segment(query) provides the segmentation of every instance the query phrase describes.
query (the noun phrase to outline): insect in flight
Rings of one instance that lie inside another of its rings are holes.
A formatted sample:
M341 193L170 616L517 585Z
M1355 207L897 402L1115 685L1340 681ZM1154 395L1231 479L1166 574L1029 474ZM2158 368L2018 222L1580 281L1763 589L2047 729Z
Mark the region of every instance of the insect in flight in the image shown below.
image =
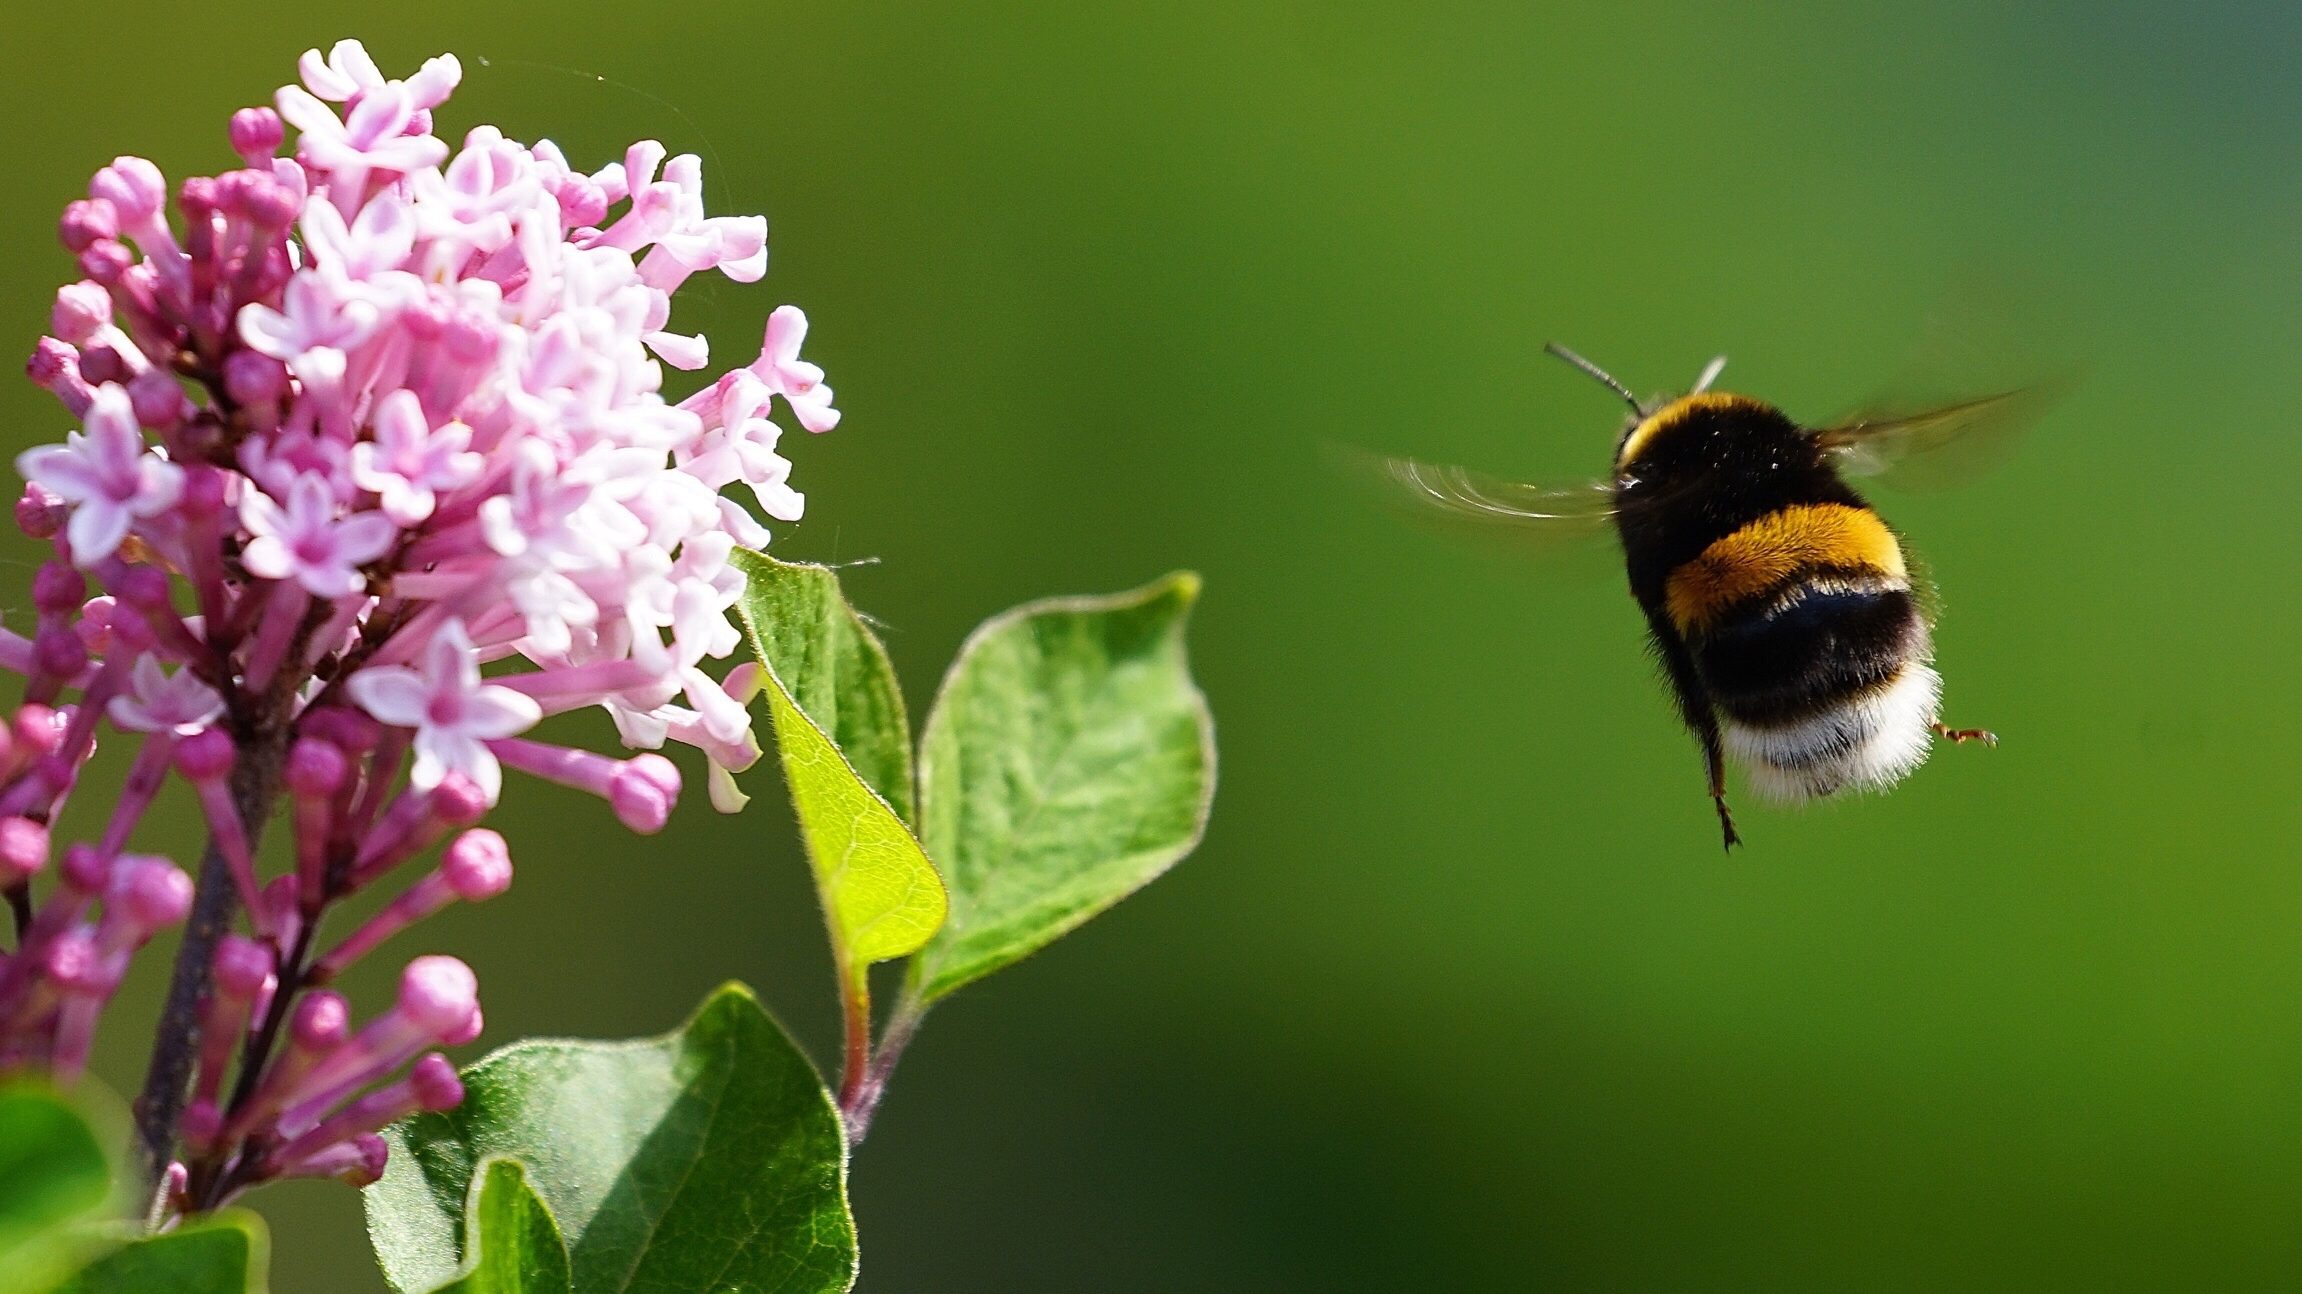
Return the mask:
M1466 469L1401 459L1382 460L1387 473L1422 502L1463 519L1552 532L1612 524L1621 542L1630 584L1684 721L1700 745L1725 847L1740 843L1726 797L1724 761L1731 756L1763 799L1796 802L1893 785L1924 761L1934 740L1996 742L1988 731L1946 728L1939 720L1941 679L1933 668L1930 590L1913 576L1899 537L1840 473L1874 471L2012 426L2036 406L2036 389L2003 392L1903 416L1867 416L1829 427L1803 427L1763 400L1710 390L1726 360L1712 360L1685 396L1649 404L1590 361L1553 343L1545 349L1609 387L1631 407L1609 480L1561 489L1496 479Z

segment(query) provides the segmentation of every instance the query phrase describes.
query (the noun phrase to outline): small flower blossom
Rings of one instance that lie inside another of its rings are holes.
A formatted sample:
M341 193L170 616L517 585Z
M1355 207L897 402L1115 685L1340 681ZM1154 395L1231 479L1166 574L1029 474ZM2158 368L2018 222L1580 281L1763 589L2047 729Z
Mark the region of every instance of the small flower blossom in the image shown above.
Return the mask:
M243 550L242 561L250 573L264 579L293 579L317 598L339 598L360 592L368 582L359 568L383 556L393 545L397 532L387 517L377 513L356 513L342 516L327 481L307 476L295 480L285 509L259 490L244 494L239 514L251 537Z
M189 736L200 732L224 712L223 699L188 668L179 668L171 675L165 672L158 658L148 653L137 658L131 671L129 690L110 699L105 714L119 728L137 732Z
M63 445L28 449L16 459L20 475L73 507L66 532L76 562L85 566L113 555L136 522L162 515L174 505L182 489L182 471L147 446L126 390L113 383L96 388L87 412L85 434L71 433Z
M452 145L433 126L462 72L451 55L394 80L351 40L300 60L301 83L233 116L223 139L244 167L170 183L150 160L116 157L65 210L57 233L77 264L26 367L78 426L16 460L28 484L13 513L27 535L56 549L33 578L31 624L0 631L0 667L25 676L22 704L0 719L0 888L29 919L0 959L0 1069L76 1074L135 950L191 910L194 882L170 861L133 851L170 777L191 784L241 928L182 965L208 968L192 1077L148 1089L145 1104L183 1134L164 1190L175 1212L203 1211L277 1176L378 1177L386 1122L461 1099L443 1048L470 1043L482 1026L472 972L447 957L410 963L398 1003L355 1032L349 1004L322 984L447 905L490 900L511 882L510 848L479 823L502 793L504 768L586 792L633 832L661 830L680 798L678 768L659 754L619 757L522 736L546 714L601 708L627 748L693 744L708 757L714 806L740 807L730 774L760 757L748 707L759 671L718 668L742 646L730 614L744 585L730 555L804 512L775 415L823 432L840 418L822 370L799 356L808 321L794 306L771 312L757 358L666 398L665 369L706 369L710 348L675 318L673 293L698 273L756 282L767 268L765 219L706 212L701 160L642 140L596 171L483 124ZM100 741L125 746L127 768L90 839L54 839ZM343 899L390 888L364 925L316 940ZM274 807L292 834L292 864L272 869L254 845ZM277 785L279 805L242 801L246 785Z
M475 480L485 464L482 456L467 449L472 432L462 423L452 422L436 429L430 426L413 391L394 391L378 404L375 416L375 439L352 446L349 476L361 488L379 494L381 511L400 527L412 527L431 515L439 495Z
M381 723L414 730L415 761L410 774L411 785L423 791L436 786L451 772L472 779L492 805L500 793L502 769L485 742L518 734L542 719L541 709L533 699L513 689L482 682L476 652L461 622L450 620L434 635L419 668L391 665L372 667L353 676L346 687L352 698Z

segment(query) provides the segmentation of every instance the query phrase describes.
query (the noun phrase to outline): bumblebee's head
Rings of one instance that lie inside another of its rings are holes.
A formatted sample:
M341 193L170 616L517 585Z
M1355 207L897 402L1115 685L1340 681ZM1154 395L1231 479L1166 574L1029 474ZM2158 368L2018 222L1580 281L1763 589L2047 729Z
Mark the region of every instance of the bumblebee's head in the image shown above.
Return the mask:
M1711 420L1700 415L1707 410L1720 411L1758 403L1741 397L1709 394L1709 389L1723 370L1727 357L1718 355L1707 364L1687 395L1652 408L1635 397L1625 385L1590 361L1556 343L1548 343L1545 349L1612 389L1625 400L1632 412L1618 443L1615 465L1617 476L1626 475L1634 460L1645 454L1663 436L1674 429L1706 423Z
M1660 459L1682 457L1693 441L1739 424L1747 414L1774 412L1770 406L1746 396L1701 390L1668 402L1650 414L1634 419L1624 432L1617 446L1615 469L1618 476L1630 473L1643 460L1651 467Z

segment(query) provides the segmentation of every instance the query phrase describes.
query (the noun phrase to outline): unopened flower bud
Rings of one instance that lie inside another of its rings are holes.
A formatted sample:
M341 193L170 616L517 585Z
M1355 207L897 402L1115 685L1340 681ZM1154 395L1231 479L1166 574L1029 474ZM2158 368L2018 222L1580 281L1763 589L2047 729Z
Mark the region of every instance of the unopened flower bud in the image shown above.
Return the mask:
M183 871L163 859L152 857L127 857L119 862L106 895L107 913L118 912L142 937L182 921L189 911L193 896L193 882Z
M291 749L285 772L285 782L293 794L309 799L324 799L334 796L344 785L349 773L349 765L341 749L331 742L313 737L307 737L297 741Z
M120 227L117 211L109 202L95 199L71 201L66 207L59 225L59 239L69 251L78 254L99 241L117 239Z
M214 968L214 983L218 992L240 999L252 999L260 993L273 973L272 953L260 943L236 934L227 934L218 946Z
M158 167L147 159L131 156L121 156L95 174L90 183L90 198L110 203L124 222L130 225L157 216L167 196L165 179Z
M420 1108L427 1111L444 1111L460 1104L464 1096L464 1088L451 1062L442 1054L433 1051L416 1061L408 1077L410 1089Z
M111 863L92 844L76 843L65 848L59 868L60 877L65 887L83 898L93 897L106 889L111 873Z
M677 801L682 781L676 766L663 756L649 753L624 761L612 777L609 788L610 803L619 820L632 830L641 834L652 834L662 829Z
M179 743L175 751L175 763L179 772L192 782L210 782L223 778L231 769L234 758L233 742L229 734L217 728L210 728Z
M112 300L101 284L83 280L59 288L51 315L51 330L57 338L76 346L86 343L96 331L110 324L112 317Z
M490 806L485 791L473 780L458 773L449 773L430 793L429 806L432 813L441 821L452 827L466 827L475 824L485 816Z
M431 1037L444 1037L460 1030L478 1008L476 976L464 962L451 956L435 955L416 958L404 971L396 1008L407 1022Z
M44 758L58 749L65 735L66 715L48 706L32 703L19 708L12 722L13 733L18 749L28 757Z
M342 1043L347 1035L350 1019L348 1002L339 994L329 989L309 993L298 1003L290 1021L290 1033L294 1045L307 1052L324 1052Z
M43 614L61 616L77 611L87 596L86 580L79 571L60 562L43 563L35 573L32 583L32 597L35 608Z
M288 374L285 366L275 359L252 351L240 350L228 355L222 367L226 392L234 402L243 406L270 405L278 402L288 390Z
M468 902L479 902L501 893L511 885L513 871L507 844L497 831L483 828L465 831L445 851L440 870L442 877L458 897Z
M27 537L41 541L53 539L61 530L68 515L68 505L52 491L36 483L27 485L15 508L15 522Z
M278 114L271 107L252 107L236 111L230 120L229 133L232 150L251 166L262 166L277 153L284 139L284 126Z
M89 658L87 650L70 629L59 626L38 631L34 638L34 661L39 670L52 676L70 679L86 668Z
M44 868L49 857L50 839L48 827L24 816L0 819L0 887L20 884Z

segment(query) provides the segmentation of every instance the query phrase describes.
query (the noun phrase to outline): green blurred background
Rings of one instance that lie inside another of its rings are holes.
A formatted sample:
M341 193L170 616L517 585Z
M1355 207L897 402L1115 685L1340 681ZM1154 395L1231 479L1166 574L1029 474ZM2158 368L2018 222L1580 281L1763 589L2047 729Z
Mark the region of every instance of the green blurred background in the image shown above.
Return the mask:
M714 209L768 214L776 257L763 285L694 284L676 317L739 360L773 304L802 303L847 419L833 435L787 441L811 509L779 554L849 561L851 595L881 619L916 707L970 625L1028 596L1122 588L1179 565L1205 572L1195 665L1219 717L1224 783L1200 854L1102 921L940 1009L905 1064L853 1176L867 1291L2291 1288L2302 1281L2302 866L2297 865L2294 480L2302 211L2297 11L2280 6L1269 3L482 5L411 0L328 16L309 5L15 6L0 22L0 98L15 161L0 219L0 350L27 350L70 263L51 237L56 212L117 151L149 154L174 176L229 165L224 117L292 77L297 52L356 34L394 74L447 49L467 67L442 134L486 120L596 166L641 135L704 154ZM1351 442L1542 476L1603 468L1617 408L1536 346L1560 337L1647 390L1680 384L1725 349L1728 383L1815 418L1857 402L1905 362L1929 312L1979 271L2018 278L2052 334L2028 340L2088 375L1999 473L1961 492L1878 496L1944 584L1948 720L1997 728L1999 749L1945 751L1893 796L1794 813L1744 806L1748 850L1722 862L1690 741L1675 727L1606 554L1540 565L1407 527L1322 466L1322 445ZM596 802L520 780L501 815L522 870L504 899L440 918L395 951L456 951L481 970L493 1044L531 1033L619 1036L667 1029L722 978L751 981L822 1055L836 1024L812 900L771 763L747 817L719 820L696 793L663 837L636 842ZM327 1183L267 1191L282 1292L376 1290L352 1192ZM153 958L104 1036L104 1072L126 1087L158 986ZM54 405L24 382L0 385L8 452L64 430ZM22 606L29 568L9 564L0 601Z

